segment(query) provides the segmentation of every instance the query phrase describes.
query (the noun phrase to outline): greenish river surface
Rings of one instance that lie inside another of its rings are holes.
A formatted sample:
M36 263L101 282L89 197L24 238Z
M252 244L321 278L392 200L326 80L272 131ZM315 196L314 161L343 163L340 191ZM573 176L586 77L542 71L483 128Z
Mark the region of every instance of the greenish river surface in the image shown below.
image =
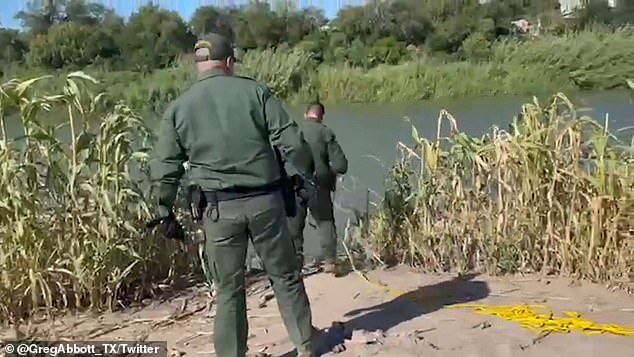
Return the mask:
M343 231L346 219L351 216L348 208L353 207L363 211L366 204L366 191L371 190L370 201L379 202L381 189L389 167L396 159L398 142L411 143L411 123L416 126L420 135L429 138L434 138L436 134L437 119L441 109L446 109L457 119L459 129L471 135L480 136L486 133L494 125L506 130L513 117L520 112L522 104L532 101L530 96L524 97L497 97L475 98L440 101L425 101L408 104L344 104L327 106L325 124L333 129L349 160L349 173L345 175L335 195L336 205L336 215L339 237L343 237ZM629 92L610 91L606 92L582 93L569 97L580 108L588 108L581 114L588 115L602 123L608 114L610 130L634 126L634 105ZM308 255L316 254L319 245L312 229L307 225L305 235L306 243L305 250ZM303 107L289 107L296 120L302 120ZM10 136L19 135L21 129L14 120L9 127ZM622 136L630 139L633 134L632 130ZM444 129L443 136L448 132Z

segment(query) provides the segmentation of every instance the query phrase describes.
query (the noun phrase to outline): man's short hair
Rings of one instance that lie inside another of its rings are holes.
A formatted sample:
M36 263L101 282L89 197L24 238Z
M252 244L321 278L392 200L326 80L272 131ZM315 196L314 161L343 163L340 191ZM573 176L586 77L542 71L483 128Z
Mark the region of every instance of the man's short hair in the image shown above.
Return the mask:
M227 37L216 33L209 33L201 38L196 42L194 50L195 52L195 62L201 62L211 60L224 60L230 57L235 58L233 45Z
M325 109L324 105L320 102L316 101L308 105L306 112L306 113L310 112L314 112L321 116L325 114Z

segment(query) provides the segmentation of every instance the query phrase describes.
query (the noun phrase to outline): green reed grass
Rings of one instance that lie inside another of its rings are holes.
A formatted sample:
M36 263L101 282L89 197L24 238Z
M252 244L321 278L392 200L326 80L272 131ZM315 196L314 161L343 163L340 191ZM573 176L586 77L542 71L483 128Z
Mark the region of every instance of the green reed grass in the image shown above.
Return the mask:
M145 149L152 137L142 120L128 107L119 103L108 109L101 108L105 95L92 96L88 88L96 80L78 71L66 76L62 90L52 93L38 89L38 83L44 83L52 78L40 77L25 81L11 80L0 87L0 308L0 320L15 323L43 309L47 312L68 308L109 308L157 293L157 283L170 284L178 280L181 273L191 271L188 260L176 244L149 233L142 234L140 230L154 208L147 200L138 180L131 175L131 169L144 170L146 156ZM8 112L19 117L24 135L12 141L6 134ZM60 125L48 124L47 116L53 111L65 113L66 121ZM63 128L70 132L70 143L60 141L58 133Z
M426 271L478 270L490 273L535 272L570 275L600 281L631 281L634 274L634 143L620 143L608 130L591 119L577 114L574 107L564 95L560 94L544 105L535 102L523 105L520 117L515 119L510 134L495 128L482 138L469 137L459 130L458 123L449 113L441 111L435 140L424 139L412 128L413 145L399 144L401 154L399 162L391 169L384 199L369 225L369 250L377 260L401 262L417 266ZM442 137L442 126L449 124L449 137Z

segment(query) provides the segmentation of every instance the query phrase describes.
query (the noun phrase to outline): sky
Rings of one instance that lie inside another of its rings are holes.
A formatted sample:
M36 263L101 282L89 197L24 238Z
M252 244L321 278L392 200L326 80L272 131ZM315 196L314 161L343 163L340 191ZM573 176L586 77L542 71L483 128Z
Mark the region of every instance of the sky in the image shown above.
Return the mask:
M184 19L189 20L197 7L207 5L238 5L247 1L245 0L93 0L92 2L100 3L115 9L120 15L127 18L132 13L141 6L149 3L153 3L161 6L161 7L179 12ZM0 27L20 28L20 23L13 18L16 13L25 8L28 2L27 0L0 0ZM311 6L323 9L327 17L334 17L339 8L348 5L358 5L362 0L298 0L300 7L306 7Z

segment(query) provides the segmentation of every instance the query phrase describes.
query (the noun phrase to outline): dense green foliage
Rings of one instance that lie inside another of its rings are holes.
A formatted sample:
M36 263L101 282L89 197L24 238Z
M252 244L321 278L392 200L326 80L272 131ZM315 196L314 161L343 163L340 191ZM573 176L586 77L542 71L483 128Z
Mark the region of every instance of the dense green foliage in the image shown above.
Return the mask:
M627 50L632 31L622 27L634 18L634 0L622 0L611 10L605 0L590 0L588 6L568 18L562 17L557 0L493 0L481 6L478 0L443 1L417 0L371 1L367 5L342 8L334 19L328 20L319 8L295 9L286 2L270 4L255 1L236 8L199 7L187 23L178 13L152 5L142 6L125 21L111 9L85 0L50 0L38 6L33 2L15 17L23 23L23 32L0 28L0 73L5 77L26 77L53 70L64 73L81 68L103 81L111 93L156 110L180 92L191 78L190 66L180 66L191 50L197 36L211 31L223 33L234 40L244 61L241 70L270 84L280 96L297 101L313 100L317 95L328 101L370 101L405 100L449 96L511 93L522 94L566 89L609 88L623 85L621 76L634 72L632 58ZM534 26L530 34L520 33L511 21L525 18Z
M625 84L624 79L634 74L634 57L630 48L634 40L634 30L621 30L607 33L603 31L587 31L560 36L548 35L529 41L510 39L493 43L486 51L487 61L453 61L428 55L396 65L382 65L369 69L340 64L317 64L299 48L251 51L244 55L238 70L266 82L276 93L290 102L305 103L318 97L325 102L368 102L411 101L444 97L460 97L474 95L495 95L508 94L531 95L565 90L618 88ZM194 80L194 67L184 61L184 65L150 72L126 70L105 72L97 67L85 70L101 81L99 90L108 92L111 99L121 99L143 113L160 114L166 105ZM30 69L18 77L25 78L46 74L46 70Z
M120 69L152 69L168 67L181 54L191 49L196 36L212 31L221 32L232 38L240 48L247 50L277 47L281 45L298 46L311 52L315 60L331 63L343 61L356 66L374 66L382 63L393 64L402 61L407 54L406 46L411 45L421 50L446 53L465 58L481 58L490 42L513 32L511 21L524 18L539 26L541 33L561 33L568 30L582 30L591 24L620 25L630 22L634 17L634 0L620 0L615 9L610 9L605 0L590 0L589 5L568 22L562 17L558 0L494 0L482 5L476 0L447 1L421 0L371 1L367 5L342 8L335 18L328 22L322 11L314 8L295 9L287 2L270 4L256 1L234 8L220 8L204 6L197 9L188 23L177 13L152 5L144 5L126 21L103 5L82 0L52 0L45 2L30 2L26 10L16 14L25 29L24 33L6 29L0 30L0 42L6 50L0 56L3 63L25 60L30 64L51 68L92 65L114 65Z

